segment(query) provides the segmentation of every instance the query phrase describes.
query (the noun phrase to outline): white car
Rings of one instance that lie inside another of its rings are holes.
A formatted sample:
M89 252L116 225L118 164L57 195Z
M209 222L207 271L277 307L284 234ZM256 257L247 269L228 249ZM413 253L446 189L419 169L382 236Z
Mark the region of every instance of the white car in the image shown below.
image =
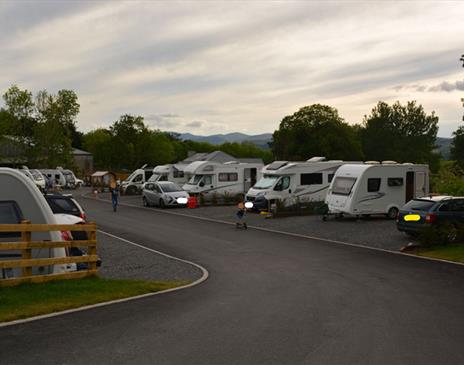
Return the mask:
M143 187L142 198L144 206L151 206L155 205L164 208L168 206L186 206L189 196L189 194L185 191L178 185L172 182L166 181L160 182L149 182L145 183Z

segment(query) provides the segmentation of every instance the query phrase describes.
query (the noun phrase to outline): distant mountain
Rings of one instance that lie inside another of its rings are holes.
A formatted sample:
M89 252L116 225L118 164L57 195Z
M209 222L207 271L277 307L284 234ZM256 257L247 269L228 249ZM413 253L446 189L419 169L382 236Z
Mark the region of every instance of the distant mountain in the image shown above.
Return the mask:
M189 140L197 142L207 142L216 145L221 144L227 142L236 142L240 143L246 141L251 142L260 147L265 149L269 148L267 143L271 141L272 137L272 133L267 133L256 135L249 135L241 133L218 134L214 135L206 136L201 136L195 135L188 133L181 133L178 137L182 140Z
M437 137L436 142L437 148L436 150L441 154L444 159L449 159L450 157L450 149L452 142L452 138L449 138Z

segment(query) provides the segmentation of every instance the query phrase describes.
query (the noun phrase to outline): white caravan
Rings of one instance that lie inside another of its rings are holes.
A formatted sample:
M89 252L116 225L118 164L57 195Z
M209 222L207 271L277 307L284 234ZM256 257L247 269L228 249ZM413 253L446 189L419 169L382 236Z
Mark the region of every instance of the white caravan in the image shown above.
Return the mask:
M263 163L244 163L236 161L231 161L223 163L211 161L194 161L185 168L184 173L191 176L190 180L183 187L184 190L193 195L202 193L207 199L215 193L220 194L228 193L232 195L240 193L245 193L257 180L260 176Z
M36 187L32 180L16 170L8 168L0 168L0 224L17 224L24 220L28 220L34 224L57 224L56 219L52 211L44 197ZM33 275L42 274L56 273L76 270L76 264L62 264L60 265L52 265L41 267L33 267ZM56 248L50 249L32 249L32 258L66 257L66 252L64 248ZM60 232L32 232L32 240L42 240L61 241L62 239ZM11 242L18 241L21 237L19 233L0 233L0 245L4 242ZM13 250L9 251L0 251L0 260L10 260L14 257L18 258L22 257L20 251ZM21 269L0 269L0 278L7 278L19 276Z
M65 188L67 184L67 181L65 176L61 170L57 169L40 169L39 171L44 175L46 176L57 185L58 185L63 188Z
M393 161L385 161L381 163L373 161L362 164L350 164L342 166L337 170L328 192L326 200L330 214L335 214L340 216L347 215L357 216L375 214L385 214L391 219L395 218L400 208L407 202L416 197L426 196L429 192L429 170L428 165L406 163L400 164Z
M164 165L160 165L156 166L153 170L153 175L149 178L148 182L155 182L168 181L176 183L181 185L185 183L189 180L188 175L184 173L184 169L189 165L187 164L168 164Z
M140 194L143 186L149 179L153 174L153 168L148 168L146 164L141 167L141 168L137 169L128 177L121 183L121 193L129 195Z
M304 162L276 161L264 167L262 171L263 177L246 193L246 200L253 202L255 208L260 209L267 209L269 204L278 200L284 202L287 206L297 202L320 201L324 200L329 186L336 171L340 166L350 162L344 162L340 160L333 160L325 161L325 157L314 157Z

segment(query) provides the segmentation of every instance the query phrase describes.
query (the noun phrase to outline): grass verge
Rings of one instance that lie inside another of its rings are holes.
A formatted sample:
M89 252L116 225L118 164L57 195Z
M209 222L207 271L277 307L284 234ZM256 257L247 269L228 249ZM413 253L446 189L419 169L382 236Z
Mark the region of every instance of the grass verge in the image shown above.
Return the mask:
M119 280L94 277L77 280L70 280L54 281L38 284L23 284L13 287L0 288L0 322L4 322L81 307L87 305L129 297L168 289L188 284L188 281L176 282L164 282L133 280Z
M433 246L429 248L420 248L414 253L420 256L424 256L452 261L464 263L464 244L447 244L449 245L437 246Z

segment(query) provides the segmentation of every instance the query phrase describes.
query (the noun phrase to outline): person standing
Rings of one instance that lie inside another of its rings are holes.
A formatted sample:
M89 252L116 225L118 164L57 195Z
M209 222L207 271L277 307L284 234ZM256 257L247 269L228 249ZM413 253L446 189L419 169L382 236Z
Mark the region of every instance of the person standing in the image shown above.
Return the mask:
M111 194L113 210L115 213L117 210L119 194L119 186L115 184L111 186Z

